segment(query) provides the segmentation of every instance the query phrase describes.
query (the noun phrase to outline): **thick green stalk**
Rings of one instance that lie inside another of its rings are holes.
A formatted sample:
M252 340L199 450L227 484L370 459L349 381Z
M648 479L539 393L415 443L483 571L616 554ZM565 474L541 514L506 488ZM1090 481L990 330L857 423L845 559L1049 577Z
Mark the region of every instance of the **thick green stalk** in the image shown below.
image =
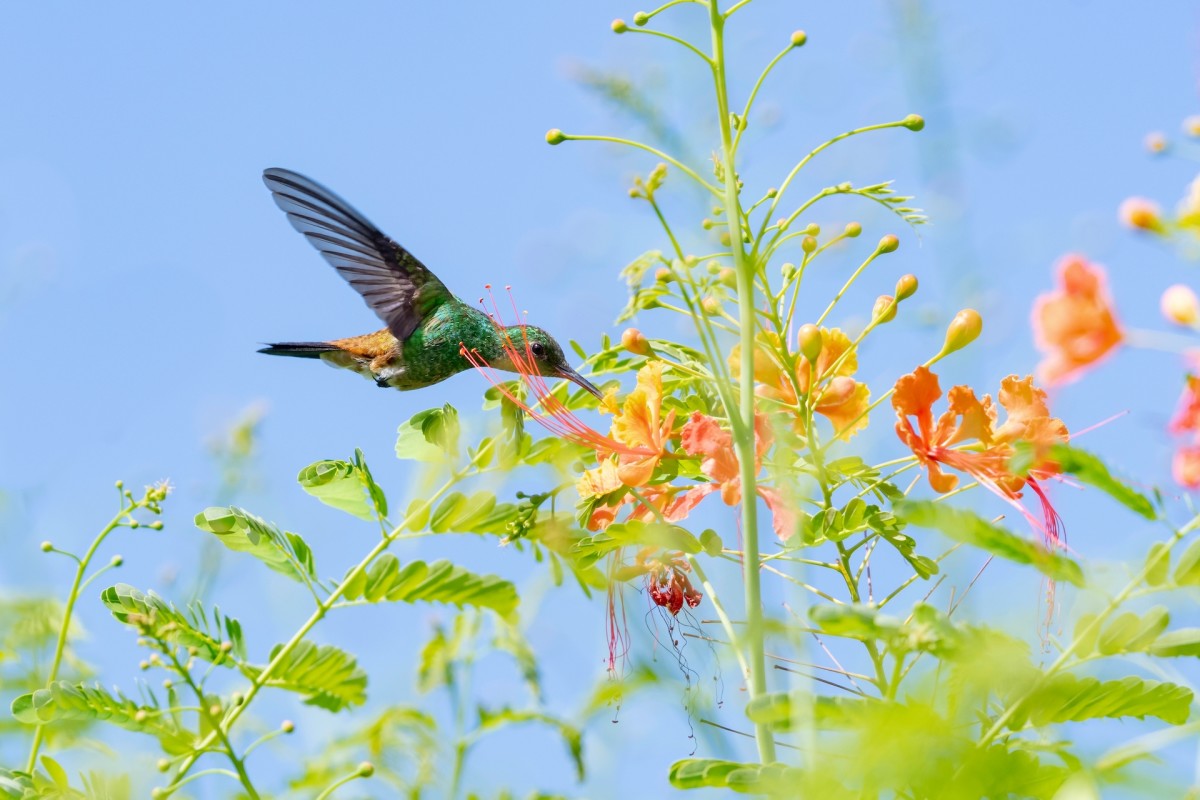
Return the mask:
M710 0L709 5L712 40L712 59L724 174L723 201L730 230L730 245L736 273L739 313L741 324L740 424L732 426L739 461L743 498L741 506L743 546L743 573L745 592L746 633L744 638L749 664L749 701L766 694L764 638L760 575L755 456L754 332L755 318L754 265L748 258L742 241L741 222L743 217L738 190L727 88L723 34L725 19L716 0ZM760 723L755 725L755 736L760 760L764 763L776 761L775 744L768 725Z

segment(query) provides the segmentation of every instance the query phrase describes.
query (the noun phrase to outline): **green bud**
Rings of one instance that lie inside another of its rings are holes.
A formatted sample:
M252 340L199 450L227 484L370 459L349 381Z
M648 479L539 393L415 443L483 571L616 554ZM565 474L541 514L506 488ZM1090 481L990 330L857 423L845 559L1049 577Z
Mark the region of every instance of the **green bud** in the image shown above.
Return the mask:
M727 229L726 231L722 232L719 238L719 240L722 245L727 247L731 245L732 239Z
M782 278L786 281L790 281L796 274L797 270L795 265L789 262L790 263L784 263L781 268L781 272Z
M793 47L801 47L806 43L807 39L806 33L802 30L796 30L791 35L791 43Z
M804 230L804 233L809 236L819 236L821 231L820 226L814 223L809 223Z
M772 187L767 190L766 195L767 198L772 199L776 198L778 194L777 188Z
M144 671L149 669L151 665L149 661L145 660L141 660L138 665L139 669Z
M702 228L705 230L711 230L716 224L713 220L708 218L704 218L701 223Z
M110 559L110 563L112 567L119 567L123 565L123 557L119 555L115 555Z
M802 249L805 253L810 254L816 250L818 245L817 239L814 236L808 235L801 240L801 245Z
M718 274L721 268L721 263L714 259L707 262L706 267L707 273L714 275Z
M635 24L640 27L648 23L650 16L645 12L640 11L635 13L633 20Z
M53 550L53 546L51 542L47 540L48 541L43 541L40 545L40 549L44 552L50 552Z
M156 765L157 771L165 773L170 769L170 761L165 758L161 758L157 760Z
M853 190L853 184L850 182L844 182L839 184L835 188L840 192L849 192Z
M173 681L170 679L163 679L162 685L164 689L170 689L173 685Z
M903 126L914 132L923 130L926 121L920 115L914 114L909 114L903 121Z
M862 230L861 224L857 222L849 222L845 227L843 233L846 238L855 238L861 234Z
M899 239L895 235L889 234L882 237L877 247L877 251L880 253L891 253L897 250L899 245Z
M154 520L147 525L152 529L158 531L163 529L164 523L160 520Z
M806 323L799 328L798 335L798 342L801 353L811 364L815 364L820 355L823 345L823 338L820 328L811 323Z
M551 145L557 145L562 143L566 138L565 134L559 129L555 128L549 130L546 134L545 138L547 143Z
M127 525L132 529L136 529L140 527L140 522L136 519L131 519Z
M672 271L666 267L659 267L655 273L655 278L657 282L664 283L670 282L673 277Z
M281 729L285 734L289 734L295 731L295 727L294 723L290 720L284 720L281 724Z
M727 267L720 270L718 274L718 281L720 283L728 288L736 288L737 283L736 278L736 270Z
M611 28L614 33L621 34L628 31L628 26L622 19L615 19L611 24Z
M365 761L358 766L358 773L361 777L366 778L372 777L376 769L371 762Z
M715 297L707 296L701 302L701 308L704 313L709 316L714 316L720 313L721 309L720 303Z
M122 480L118 480L115 482L115 486L118 490L122 490L124 487L124 483Z
M948 327L943 347L939 355L947 355L963 348L978 338L982 330L982 319L979 313L973 309L962 309L954 318Z
M165 790L163 787L159 787L155 786L157 787L153 787L150 793L152 800L157 800L166 796Z

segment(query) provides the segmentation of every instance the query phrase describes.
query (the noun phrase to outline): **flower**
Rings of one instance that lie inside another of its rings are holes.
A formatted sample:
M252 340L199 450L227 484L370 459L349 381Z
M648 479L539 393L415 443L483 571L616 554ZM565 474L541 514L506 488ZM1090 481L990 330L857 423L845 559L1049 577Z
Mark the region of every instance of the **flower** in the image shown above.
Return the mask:
M1058 466L1046 455L1050 446L1068 441L1069 434L1062 420L1049 416L1045 392L1034 386L1032 376L1021 379L1012 374L1003 380L997 398L1008 414L1004 423L996 427L998 413L989 394L980 400L969 386L955 386L947 393L948 409L935 420L932 405L943 396L937 376L922 365L896 382L891 403L897 414L896 433L926 469L931 488L944 495L958 486L958 476L943 471L943 467L963 472L1017 508L1040 529L1047 540L1057 544L1061 538L1059 518L1038 482L1058 474ZM1014 474L1009 465L1018 440L1034 445L1034 462L1025 475ZM1026 485L1034 492L1042 505L1043 521L1038 524L1017 501ZM916 418L916 428L909 417Z
M1047 356L1038 367L1039 378L1045 383L1051 385L1074 380L1084 369L1106 357L1125 337L1116 319L1111 299L1106 291L1104 270L1081 256L1073 254L1063 257L1057 264L1059 289L1040 295L1035 302L1032 314L1035 344Z
M693 587L687 574L690 570L690 566L681 556L667 561L655 559L648 562L650 568L646 575L646 587L651 600L657 605L665 608L673 615L678 615L684 604L691 608L698 606L704 596Z
M806 427L804 417L798 410L800 396L806 397L814 411L830 421L838 438L848 439L868 425L869 387L851 377L857 370L857 355L852 341L839 329L829 329L806 325L798 333L798 345L803 352L815 354L815 358L797 355L795 371L790 373L778 358L782 348L778 335L771 333L762 334L756 352L754 369L756 382L762 384L758 394L797 408L795 423L797 431L804 436ZM734 346L729 357L730 368L736 375L740 368L741 346Z
M708 494L718 490L726 505L736 505L743 500L740 467L734 448L732 434L720 426L716 419L694 411L681 433L681 447L687 454L702 456L701 469L712 481L697 485L688 491L678 502L693 507ZM795 514L777 489L756 484L756 492L765 501L773 516L773 527L777 536L785 540L794 535L796 524ZM755 474L760 471L763 458L773 444L773 434L764 415L755 414Z
M663 391L662 386L663 362L650 360L638 372L636 389L627 396L622 407L618 408L615 397L615 390L611 390L602 401L601 410L614 414L610 436L621 448L614 449L618 456L617 476L624 485L633 487L642 486L648 482L661 459L668 454L667 445L672 435L676 412L670 410L664 418L662 414Z
M1200 444L1181 447L1175 454L1172 464L1172 471L1174 479L1185 488L1194 490L1200 487Z
M1200 434L1200 377L1193 375L1188 375L1179 402L1176 412L1169 424L1169 431L1174 434L1182 434L1187 433Z

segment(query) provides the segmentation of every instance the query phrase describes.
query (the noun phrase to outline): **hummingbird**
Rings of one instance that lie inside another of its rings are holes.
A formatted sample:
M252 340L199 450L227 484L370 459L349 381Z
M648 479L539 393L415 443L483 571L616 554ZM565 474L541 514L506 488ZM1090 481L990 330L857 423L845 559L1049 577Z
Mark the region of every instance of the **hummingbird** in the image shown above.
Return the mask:
M283 342L266 345L259 353L314 359L355 372L374 381L377 386L405 391L431 386L479 363L501 370L569 380L601 399L601 391L572 368L558 343L546 330L527 324L505 326L485 312L455 297L437 276L409 252L333 192L305 176L286 169L271 168L264 171L263 180L291 224L359 294L387 327L372 333L329 341Z

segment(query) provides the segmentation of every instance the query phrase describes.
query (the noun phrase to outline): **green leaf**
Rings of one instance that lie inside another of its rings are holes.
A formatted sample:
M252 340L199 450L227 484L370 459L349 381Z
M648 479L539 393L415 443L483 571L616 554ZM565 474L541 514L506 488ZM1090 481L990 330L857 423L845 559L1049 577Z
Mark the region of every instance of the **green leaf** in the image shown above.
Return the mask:
M1178 725L1187 722L1193 697L1192 689L1172 683L1145 680L1135 677L1103 682L1095 678L1079 678L1069 674L1058 674L1032 692L1009 723L1013 729L1020 729L1028 722L1035 726L1097 718L1156 717L1170 724Z
M333 645L319 645L306 640L298 643L273 670L265 685L306 695L305 703L336 712L352 705L362 705L366 699L367 674L357 664L355 657ZM253 680L257 680L264 668L247 664L242 670ZM270 661L274 662L284 645L275 645L270 654Z
M813 622L824 631L834 635L866 641L872 641L885 639L899 632L901 623L899 619L879 613L873 608L865 605L851 604L813 605L808 612Z
M1152 655L1162 657L1200 656L1200 628L1182 628L1163 634L1156 639L1149 649Z
M654 522L648 523L636 519L624 522L611 524L604 531L584 538L573 545L571 553L582 567L590 566L613 550L629 545L648 546L694 554L700 553L704 548L698 539L681 526Z
M1169 614L1166 608L1160 606L1152 609L1142 616L1129 612L1122 613L1109 621L1100 635L1096 645L1099 653L1106 655L1127 652L1146 652L1169 624Z
M227 547L235 551L250 553L273 570L300 582L308 583L316 579L316 571L311 550L303 539L297 534L284 532L245 510L235 507L209 507L195 516L195 525L202 530L212 533Z
M144 593L127 584L118 584L103 590L101 600L117 620L135 628L144 635L169 642L194 652L195 656L211 663L232 666L232 658L245 658L245 644L240 623L235 619L221 615L219 609L214 608L210 616L199 603L193 603L185 610L180 610L152 592Z
M1115 500L1146 519L1155 520L1158 516L1151 501L1144 495L1112 476L1107 467L1098 457L1086 451L1064 444L1056 444L1049 449L1049 459L1058 464L1062 471L1073 475L1082 482L1106 493Z
M1146 573L1146 583L1150 586L1159 586L1166 582L1170 566L1170 556L1168 544L1164 542L1157 542L1152 544L1147 554L1145 563Z
M982 549L1017 563L1031 565L1052 579L1067 581L1077 586L1084 586L1083 574L1078 564L1063 554L1018 536L985 520L972 512L929 501L909 501L898 502L894 508L896 515L914 525L937 529L948 537Z
M304 490L326 504L365 520L372 521L387 514L387 501L382 489L374 482L360 450L356 450L354 463L344 461L324 460L316 462L303 469L298 476L298 481Z
M713 529L706 529L701 535L699 540L706 554L712 557L718 557L721 553L723 549L723 543L719 535Z
M690 789L707 787L732 789L738 793L793 795L802 780L803 773L799 769L780 763L763 764L734 762L715 759L684 759L671 765L668 778L672 786L679 789Z
M30 725L64 721L105 721L127 730L155 736L168 754L174 755L190 752L196 737L195 733L184 729L177 724L175 716L156 705L142 706L121 694L113 694L97 685L74 684L58 681L43 689L18 697L11 706L15 719Z
M822 729L831 728L846 729L862 723L865 719L864 715L875 706L881 706L884 702L871 698L860 698L817 696L804 691L765 693L746 704L746 715L753 723L770 725L774 731L790 731L800 714L810 714L813 724Z
M1174 582L1181 586L1200 585L1200 539L1193 541L1180 557L1174 575Z
M64 791L70 789L70 781L65 769L56 761L47 755L43 755L40 759L50 778L56 784L57 788Z
M395 450L398 458L436 463L452 461L458 457L458 447L461 430L457 410L448 403L440 408L429 409L418 413L399 426Z
M460 607L467 605L490 609L509 621L514 617L519 598L514 584L495 575L482 576L468 571L443 559L429 564L422 561L411 562L402 568L398 559L393 554L384 554L377 559L368 570L347 583L343 596L350 601L361 599L371 602L393 601L412 602L423 601L453 604Z

